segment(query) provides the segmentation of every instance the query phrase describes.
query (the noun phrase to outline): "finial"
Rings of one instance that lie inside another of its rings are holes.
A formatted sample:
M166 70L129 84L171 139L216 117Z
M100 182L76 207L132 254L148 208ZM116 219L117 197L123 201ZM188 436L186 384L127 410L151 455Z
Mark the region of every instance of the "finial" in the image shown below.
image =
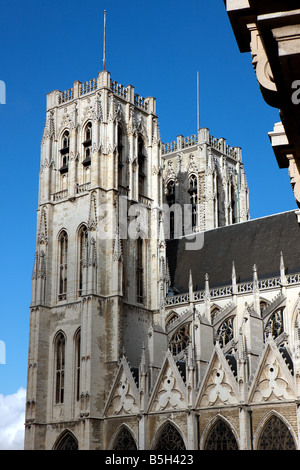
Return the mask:
M236 279L236 275L235 264L233 260L232 265L232 279Z

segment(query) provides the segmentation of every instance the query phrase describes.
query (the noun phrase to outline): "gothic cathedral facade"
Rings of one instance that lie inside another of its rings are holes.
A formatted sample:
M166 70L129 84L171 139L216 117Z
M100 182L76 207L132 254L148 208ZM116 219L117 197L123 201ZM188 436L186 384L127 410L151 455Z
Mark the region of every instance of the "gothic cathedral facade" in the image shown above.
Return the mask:
M298 322L300 278L297 255L287 248L298 236L298 224L293 212L250 221L248 189L240 148L229 146L225 139L211 136L208 129L202 128L192 137L178 136L175 142L161 144L155 98L138 96L132 86L125 87L112 80L108 72L102 70L96 79L83 83L78 81L66 92L55 90L47 95L46 123L42 140L35 263L33 268L25 432L25 449L133 450L264 449L274 445L286 449L299 447L298 413L300 350ZM282 223L289 229L282 234Z

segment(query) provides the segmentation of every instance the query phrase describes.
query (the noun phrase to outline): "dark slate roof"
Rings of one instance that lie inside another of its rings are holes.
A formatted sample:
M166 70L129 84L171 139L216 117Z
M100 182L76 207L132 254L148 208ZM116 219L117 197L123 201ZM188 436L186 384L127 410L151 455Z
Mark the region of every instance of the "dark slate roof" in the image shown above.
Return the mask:
M192 270L193 287L195 291L204 289L205 274L208 273L210 287L219 287L231 284L232 263L235 263L237 282L246 282L253 279L253 266L256 265L259 280L279 276L280 272L280 255L282 251L286 274L300 273L300 228L294 210L220 228L204 232L204 243L203 248L198 250L186 250L186 238L167 240L167 255L171 279L171 286L179 293L188 293L189 271ZM203 234L196 234L197 238Z

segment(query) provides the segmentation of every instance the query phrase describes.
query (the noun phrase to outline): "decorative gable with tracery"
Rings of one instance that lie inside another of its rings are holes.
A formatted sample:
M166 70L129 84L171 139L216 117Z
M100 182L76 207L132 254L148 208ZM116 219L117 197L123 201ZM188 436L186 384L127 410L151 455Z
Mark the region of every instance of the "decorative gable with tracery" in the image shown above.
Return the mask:
M295 399L295 394L292 375L288 366L277 347L273 339L269 337L265 353L257 370L257 373L250 391L250 401L257 403L263 403L261 402Z
M218 343L215 348L215 352L212 358L201 387L197 401L199 407L230 405L238 403L238 394L237 383L233 373Z

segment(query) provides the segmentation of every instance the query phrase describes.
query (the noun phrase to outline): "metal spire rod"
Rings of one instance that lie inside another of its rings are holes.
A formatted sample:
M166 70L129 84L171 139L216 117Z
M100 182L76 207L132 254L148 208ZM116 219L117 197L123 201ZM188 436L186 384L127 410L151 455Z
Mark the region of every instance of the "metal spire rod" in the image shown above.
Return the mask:
M106 10L104 10L104 35L103 52L103 69L105 72L106 56Z
M197 132L198 132L200 125L200 114L199 107L200 109L199 102L199 72L197 72Z

